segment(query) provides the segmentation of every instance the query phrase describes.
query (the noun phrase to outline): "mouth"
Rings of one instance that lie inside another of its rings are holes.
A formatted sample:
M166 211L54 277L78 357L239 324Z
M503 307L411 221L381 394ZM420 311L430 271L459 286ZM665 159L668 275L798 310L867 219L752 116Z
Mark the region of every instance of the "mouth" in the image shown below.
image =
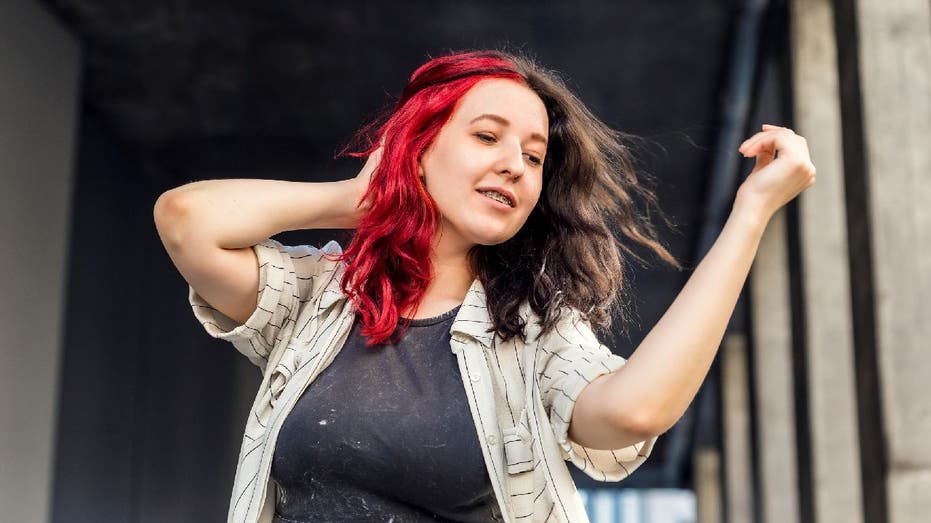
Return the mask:
M515 208L515 203L513 197L507 194L504 194L495 190L478 190L479 193L487 197L511 208Z

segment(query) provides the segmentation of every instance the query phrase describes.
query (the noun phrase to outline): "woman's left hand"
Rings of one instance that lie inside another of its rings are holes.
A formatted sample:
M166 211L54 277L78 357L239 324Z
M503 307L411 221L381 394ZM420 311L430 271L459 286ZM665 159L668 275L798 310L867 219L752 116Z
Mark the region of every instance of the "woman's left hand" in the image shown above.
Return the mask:
M739 150L745 157L756 157L756 165L738 190L734 206L748 207L755 212L761 213L766 221L779 209L809 187L814 184L816 169L811 161L806 139L790 129L767 124L762 124L762 131L755 134L742 143Z

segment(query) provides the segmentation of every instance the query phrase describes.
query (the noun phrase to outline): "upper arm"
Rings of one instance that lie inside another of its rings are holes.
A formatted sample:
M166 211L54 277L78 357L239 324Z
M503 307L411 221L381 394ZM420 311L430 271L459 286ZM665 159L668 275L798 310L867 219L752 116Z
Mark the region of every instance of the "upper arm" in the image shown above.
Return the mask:
M644 461L651 452L656 437L642 432L634 423L629 423L626 429L618 420L616 409L605 409L614 401L605 393L607 381L627 362L600 343L588 324L580 318L578 311L571 311L558 321L553 330L541 339L538 368L543 368L538 378L538 384L553 433L564 454L564 458L571 461L589 476L599 481L616 481L624 478ZM627 418L637 420L635 413Z
M239 249L206 249L201 253L186 257L182 256L175 263L181 273L192 289L214 308L239 324L244 324L256 309L259 283L259 273L257 255L252 247Z
M634 412L623 412L626 408L622 399L611 395L609 382L620 371L616 371L599 376L583 387L577 398L572 413L568 433L569 439L584 447L594 449L619 449L643 441L654 435L644 429L642 423Z
M192 236L193 231L185 230L183 219L186 212L185 204L179 194L169 191L160 196L154 208L155 223L164 247L175 266L191 287L210 305L240 324L244 323L256 309L259 281L258 261L253 248L227 249L221 248L204 239Z

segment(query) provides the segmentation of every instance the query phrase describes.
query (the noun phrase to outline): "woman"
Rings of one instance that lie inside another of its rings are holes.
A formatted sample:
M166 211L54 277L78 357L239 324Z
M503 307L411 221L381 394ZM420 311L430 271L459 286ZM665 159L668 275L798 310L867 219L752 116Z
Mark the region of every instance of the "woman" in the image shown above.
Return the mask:
M635 243L674 263L633 201L653 202L652 194L639 185L620 135L603 125L551 74L528 60L500 52L470 52L435 58L416 70L392 112L359 133L371 145L356 155L369 157L357 178L333 183L297 183L267 180L217 180L196 182L166 192L155 205L156 226L170 256L189 284L193 312L212 336L228 340L264 372L247 424L229 511L229 521L588 521L564 461L569 460L597 480L618 482L647 458L657 437L675 423L692 400L710 366L768 220L782 206L815 181L804 139L781 127L765 126L739 148L757 164L740 188L723 232L672 305L627 362L599 343L592 329L606 329L625 289L622 266ZM311 228L357 229L344 253L334 241L321 248L287 247L267 238L282 231Z

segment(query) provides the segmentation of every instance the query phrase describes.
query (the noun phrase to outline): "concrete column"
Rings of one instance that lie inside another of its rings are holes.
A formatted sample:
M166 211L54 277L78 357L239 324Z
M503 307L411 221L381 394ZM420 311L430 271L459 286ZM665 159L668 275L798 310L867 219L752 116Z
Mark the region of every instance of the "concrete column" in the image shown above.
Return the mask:
M796 0L791 3L791 32L793 71L794 115L796 131L807 138L813 160L818 170L816 184L802 195L799 201L800 245L802 265L806 356L811 436L813 507L815 521L819 523L835 522L858 523L863 520L851 306L845 207L840 105L833 9L830 0Z
M890 523L927 521L931 510L931 395L927 389L931 375L931 202L931 19L928 0L857 0L855 4L859 42L859 57L867 181L869 199L875 298L876 335L883 418L888 456L887 494Z
M57 410L57 388L60 346L62 339L70 218L75 122L79 72L79 46L35 0L8 0L0 3L0 168L3 185L0 196L0 331L3 335L0 359L0 520L15 522L44 522L49 519Z
M721 349L722 381L722 411L725 476L725 503L728 523L750 523L754 521L753 473L751 443L751 415L750 411L748 365L746 337L742 334L728 333L724 338Z
M791 311L786 222L785 210L781 210L773 218L767 228L759 248L750 277L754 369L753 386L756 391L756 422L758 430L757 446L759 459L760 497L760 511L761 523L797 523L799 519L797 448L794 428L796 423L794 408Z
M693 456L694 480L694 488L696 499L696 523L723 523L721 475L721 453L716 447L698 447Z

